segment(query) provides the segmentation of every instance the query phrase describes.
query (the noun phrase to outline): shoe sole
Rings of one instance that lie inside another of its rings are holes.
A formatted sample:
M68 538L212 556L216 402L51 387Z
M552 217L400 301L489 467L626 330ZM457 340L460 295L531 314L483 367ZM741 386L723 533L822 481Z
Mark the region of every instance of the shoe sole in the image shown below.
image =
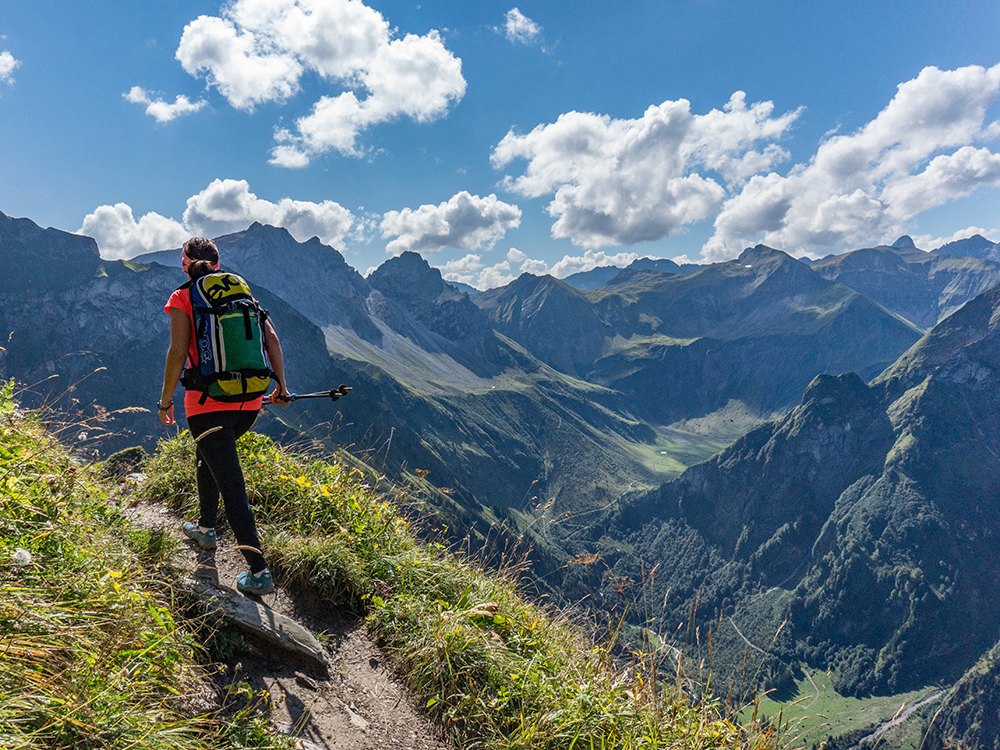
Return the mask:
M213 550L217 548L217 541L203 542L185 530L184 533L187 538L193 541L202 549L209 550Z
M274 593L274 588L273 584L269 586L257 589L251 589L245 588L237 584L237 588L241 593L251 595L262 595Z

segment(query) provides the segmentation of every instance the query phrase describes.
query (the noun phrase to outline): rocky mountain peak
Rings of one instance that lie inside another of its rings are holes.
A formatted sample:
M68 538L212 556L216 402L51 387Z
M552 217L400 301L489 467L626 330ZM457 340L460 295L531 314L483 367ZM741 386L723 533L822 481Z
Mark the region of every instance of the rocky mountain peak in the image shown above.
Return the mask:
M995 243L981 235L977 234L971 237L948 243L932 251L935 255L949 255L994 260L1000 259L1000 243Z
M44 229L27 218L12 218L0 212L0 260L7 268L16 269L17 273L5 274L0 283L0 290L17 289L31 284L48 291L62 291L93 277L98 271L102 264L97 243L91 238L51 228Z
M427 329L449 341L466 345L480 357L490 358L487 350L492 348L492 328L486 315L473 303L468 295L445 283L439 270L430 266L418 253L408 251L384 263L367 277L368 286L376 293L370 297L369 308L376 300L381 311L376 314L400 333L411 337L414 333L406 324L405 317L409 315ZM405 316L391 314L384 304L404 310Z
M897 248L916 248L913 239L908 235L903 235L896 240L892 243L892 247Z
M388 297L410 304L435 302L442 298L447 299L457 299L465 295L444 282L439 270L430 266L418 253L408 251L387 261L377 268L367 279L370 286L380 291Z

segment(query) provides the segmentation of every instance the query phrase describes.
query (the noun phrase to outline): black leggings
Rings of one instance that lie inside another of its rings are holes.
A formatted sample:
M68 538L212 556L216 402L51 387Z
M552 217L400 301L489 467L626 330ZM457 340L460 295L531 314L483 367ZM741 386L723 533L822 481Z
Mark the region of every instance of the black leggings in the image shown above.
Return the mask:
M258 410L234 411L211 412L188 417L189 429L196 442L197 468L196 472L200 506L199 525L213 529L217 522L219 496L221 492L228 521L252 573L256 573L267 567L261 548L253 512L249 504L245 483L236 448L236 440L250 429L257 418Z

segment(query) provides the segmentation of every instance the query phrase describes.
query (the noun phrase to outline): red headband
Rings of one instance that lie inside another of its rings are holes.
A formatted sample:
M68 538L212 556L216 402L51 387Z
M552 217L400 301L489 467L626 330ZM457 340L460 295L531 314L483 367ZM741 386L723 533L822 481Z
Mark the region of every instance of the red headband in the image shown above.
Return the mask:
M192 263L202 259L191 258L188 254L188 243L184 243L182 250L182 268L185 273L187 273L189 268ZM220 267L217 251L216 252L217 256L215 262L205 261L210 263L210 269L213 271L218 271Z

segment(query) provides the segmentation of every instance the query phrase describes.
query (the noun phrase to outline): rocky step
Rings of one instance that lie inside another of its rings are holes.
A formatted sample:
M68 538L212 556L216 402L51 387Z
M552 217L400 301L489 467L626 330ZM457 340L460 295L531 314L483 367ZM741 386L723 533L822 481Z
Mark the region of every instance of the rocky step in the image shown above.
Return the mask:
M328 669L328 661L323 647L312 633L294 620L232 589L202 578L186 578L183 583L184 588L198 596L203 602L207 611L219 613L228 621L267 642L291 653L311 665L317 667L325 674Z

